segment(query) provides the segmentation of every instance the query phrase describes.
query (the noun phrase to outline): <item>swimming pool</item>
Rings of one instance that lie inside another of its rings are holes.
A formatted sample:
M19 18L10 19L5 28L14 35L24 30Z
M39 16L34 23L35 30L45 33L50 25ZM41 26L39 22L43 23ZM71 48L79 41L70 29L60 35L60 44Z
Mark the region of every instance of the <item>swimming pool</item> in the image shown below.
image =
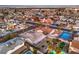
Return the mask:
M61 38L65 40L71 40L72 38L72 33L66 31L62 32L59 36L59 38Z

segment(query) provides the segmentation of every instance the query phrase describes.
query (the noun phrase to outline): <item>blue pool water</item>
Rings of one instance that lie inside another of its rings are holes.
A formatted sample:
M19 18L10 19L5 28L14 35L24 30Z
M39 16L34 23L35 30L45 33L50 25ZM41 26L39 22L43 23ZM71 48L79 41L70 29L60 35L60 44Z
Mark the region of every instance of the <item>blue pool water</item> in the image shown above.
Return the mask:
M59 36L59 38L61 38L65 40L70 40L72 37L72 33L66 32L62 32Z
M33 54L32 51L28 51L23 54Z

